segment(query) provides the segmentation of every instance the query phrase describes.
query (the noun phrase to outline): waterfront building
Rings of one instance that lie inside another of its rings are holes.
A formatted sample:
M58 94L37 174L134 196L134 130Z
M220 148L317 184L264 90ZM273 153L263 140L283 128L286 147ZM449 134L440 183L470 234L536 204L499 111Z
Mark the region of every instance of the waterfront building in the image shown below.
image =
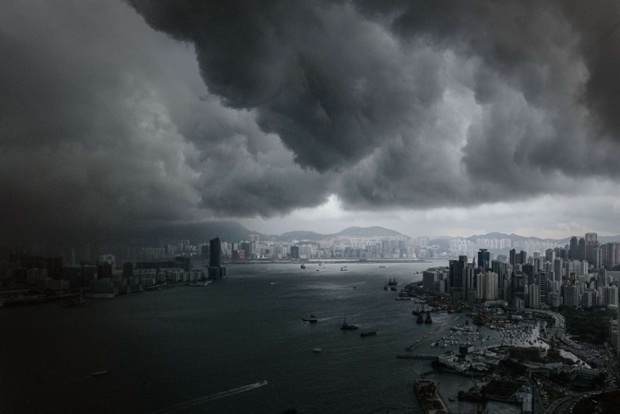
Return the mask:
M221 280L226 274L226 268L222 266L221 238L217 237L211 239L209 243L209 250L210 254L209 259L209 265L208 269L209 279L216 280Z
M463 299L464 294L463 289L465 270L468 265L468 260L467 256L461 255L458 260L451 260L449 263L449 274L448 291L454 298L459 299Z

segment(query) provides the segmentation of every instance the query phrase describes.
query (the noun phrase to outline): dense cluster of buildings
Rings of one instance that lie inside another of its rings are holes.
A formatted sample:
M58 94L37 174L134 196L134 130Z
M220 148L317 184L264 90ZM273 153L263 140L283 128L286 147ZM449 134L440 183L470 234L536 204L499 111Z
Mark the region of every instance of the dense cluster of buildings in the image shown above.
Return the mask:
M47 291L57 291L86 288L90 294L102 297L112 297L118 294L126 294L140 291L144 289L168 283L196 283L201 281L222 279L226 274L226 269L223 265L220 238L213 238L208 245L208 266L204 267L203 259L198 267L191 256L178 256L167 259L127 262L117 266L115 254L101 254L94 265L86 262L66 264L64 257L50 257L34 255L28 255L23 252L16 252L9 255L7 262L0 262L0 280L3 285L20 284Z
M448 294L457 299L472 303L501 301L517 309L529 308L556 307L562 305L587 308L598 307L618 307L618 287L620 280L620 271L613 270L620 264L620 243L598 244L596 233L588 233L585 238L579 240L575 237L571 238L569 244L562 247L549 248L543 254L535 253L530 255L525 251L510 250L509 256L500 255L492 259L490 251L486 249L479 249L476 257L470 262L468 256L462 255L457 259L449 261L449 266L428 269L423 274L423 283L426 290L440 294Z
M438 257L440 252L439 245L430 245L428 237L411 238L403 235L395 236L352 237L348 236L336 236L322 240L292 240L286 241L276 240L272 237L264 239L258 234L250 234L247 240L232 242L223 240L221 244L222 260L239 262L255 260L306 260L347 259L351 260L368 259L423 259L429 257ZM160 260L178 256L199 256L208 257L210 248L209 243L191 244L189 240L177 239L165 239L156 246L105 246L99 250L113 254L118 258L128 261ZM80 260L91 261L91 257L85 249L78 249L75 254Z

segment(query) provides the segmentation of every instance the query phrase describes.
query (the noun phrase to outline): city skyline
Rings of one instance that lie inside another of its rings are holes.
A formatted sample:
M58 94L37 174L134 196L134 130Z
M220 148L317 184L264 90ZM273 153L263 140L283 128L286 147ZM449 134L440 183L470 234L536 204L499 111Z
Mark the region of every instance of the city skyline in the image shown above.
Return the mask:
M585 2L553 1L499 5L489 1L414 3L356 1L305 3L274 2L267 5L196 3L133 0L125 2L68 1L58 5L11 1L0 4L0 54L9 57L0 61L0 243L43 241L51 245L76 236L99 240L111 234L196 224L209 220L234 220L257 232L274 235L298 229L330 234L351 226L382 226L415 237L464 237L496 231L557 240L596 231L600 236L620 235L619 163L620 127L617 103L620 33L617 26L620 10L614 1Z

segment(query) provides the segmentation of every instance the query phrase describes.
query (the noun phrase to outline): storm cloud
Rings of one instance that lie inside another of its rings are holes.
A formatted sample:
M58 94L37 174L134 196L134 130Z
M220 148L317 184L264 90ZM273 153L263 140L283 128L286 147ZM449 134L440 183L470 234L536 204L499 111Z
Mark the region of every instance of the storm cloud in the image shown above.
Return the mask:
M6 0L0 6L0 226L5 239L46 238L187 223L226 217L278 217L300 208L318 206L335 193L345 209L369 211L469 206L531 198L545 194L564 195L597 181L613 181L620 175L618 94L620 90L620 8L613 2L382 1L242 2L132 0L127 2L66 1L52 6L43 2Z

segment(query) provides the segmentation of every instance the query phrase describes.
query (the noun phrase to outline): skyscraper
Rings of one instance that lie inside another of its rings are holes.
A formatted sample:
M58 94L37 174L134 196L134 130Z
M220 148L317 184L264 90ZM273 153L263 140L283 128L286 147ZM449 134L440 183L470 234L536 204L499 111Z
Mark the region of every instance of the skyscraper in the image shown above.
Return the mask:
M490 260L490 253L487 249L481 248L478 253L478 266L484 270L489 270L490 268L491 261Z
M209 265L208 269L209 279L216 280L221 280L226 274L226 268L222 266L222 262L221 241L219 237L215 237L209 241L209 250L210 254L209 259Z

